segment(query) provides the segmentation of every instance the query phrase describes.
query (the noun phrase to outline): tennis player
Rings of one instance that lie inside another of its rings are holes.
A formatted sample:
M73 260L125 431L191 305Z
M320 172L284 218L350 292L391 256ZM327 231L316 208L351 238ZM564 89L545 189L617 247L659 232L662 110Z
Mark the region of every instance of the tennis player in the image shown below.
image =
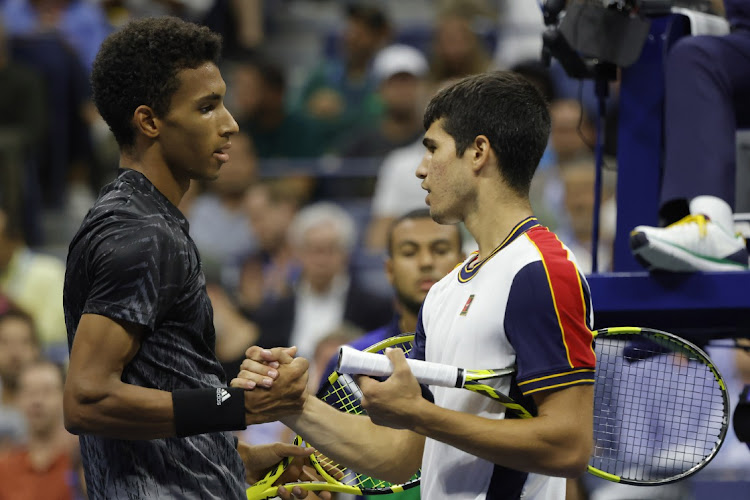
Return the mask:
M515 378L498 381L496 388L517 399L524 396L537 417L532 419L505 419L501 404L469 391L434 387L431 401L425 398L400 349L387 352L396 369L384 383L362 376L360 383L369 418L341 413L310 396L301 414L282 419L324 453L360 472L395 482L404 482L422 466L422 498L479 499L530 499L565 500L565 478L577 477L585 470L593 445L593 380L595 365L592 328L593 316L588 286L570 251L534 218L528 197L529 185L548 140L550 121L546 103L537 90L522 77L508 72L493 72L467 77L435 94L424 115L426 153L415 174L421 179L433 220L449 225L463 220L480 249L430 289L419 314L413 358L471 368L518 366ZM265 351L251 347L235 388L268 375L261 361L292 359L282 350Z
M134 21L105 40L93 65L92 80L94 102L120 145L120 171L115 181L104 188L70 244L64 288L64 308L71 361L63 399L66 429L79 435L89 497L93 499L244 499L246 474L251 483L283 455L304 456L310 452L280 443L253 449L235 440L231 431L300 411L306 399L307 361L301 358L277 368L278 379L271 389L244 391L227 387L222 368L216 358L212 311L197 249L188 234L188 223L177 207L192 179L213 180L229 158L227 150L238 126L222 102L226 89L217 65L222 39L208 30L172 17ZM292 498L285 490L282 498Z

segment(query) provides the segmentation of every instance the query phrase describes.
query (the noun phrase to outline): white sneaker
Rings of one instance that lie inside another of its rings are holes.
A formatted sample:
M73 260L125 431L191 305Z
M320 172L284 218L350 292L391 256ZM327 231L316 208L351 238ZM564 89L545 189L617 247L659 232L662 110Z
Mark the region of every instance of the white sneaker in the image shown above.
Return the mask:
M675 223L663 228L644 226L638 226L631 232L630 239L631 250L638 260L647 268L678 272L709 271L735 271L748 269L748 253L745 240L741 235L732 233L733 225L730 208L724 201L714 197L702 196L694 199L690 206L692 214Z

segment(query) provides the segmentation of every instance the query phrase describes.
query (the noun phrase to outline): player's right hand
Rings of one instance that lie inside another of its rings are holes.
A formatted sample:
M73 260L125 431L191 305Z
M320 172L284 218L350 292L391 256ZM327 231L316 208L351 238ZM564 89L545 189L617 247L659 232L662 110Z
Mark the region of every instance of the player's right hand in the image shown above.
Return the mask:
M265 349L258 346L252 346L246 350L246 358L241 365L241 369L245 372L242 377L239 376L233 380L231 386L251 390L258 386L269 388L273 385L273 381L278 377L278 367L282 364L288 364L292 362L297 351L296 346L281 348Z
M302 412L308 394L307 390L309 362L304 358L294 358L291 362L280 365L276 368L277 376L271 387L265 387L259 386L252 390L245 391L245 403L246 421L248 425L278 420L281 417ZM247 359L243 364L243 369L231 383L232 387L244 388L242 380L254 379L259 374L244 369ZM257 366L252 362L250 366Z

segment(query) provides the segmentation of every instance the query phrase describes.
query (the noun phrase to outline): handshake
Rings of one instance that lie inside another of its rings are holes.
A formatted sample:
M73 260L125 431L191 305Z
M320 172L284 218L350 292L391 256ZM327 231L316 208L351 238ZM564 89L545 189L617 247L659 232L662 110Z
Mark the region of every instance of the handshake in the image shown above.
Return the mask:
M246 352L246 357L241 366L241 371L230 383L230 387L245 389L244 402L246 425L275 421L285 416L300 413L303 409L308 396L308 374L309 362L305 358L295 357L297 347L265 349L253 345Z

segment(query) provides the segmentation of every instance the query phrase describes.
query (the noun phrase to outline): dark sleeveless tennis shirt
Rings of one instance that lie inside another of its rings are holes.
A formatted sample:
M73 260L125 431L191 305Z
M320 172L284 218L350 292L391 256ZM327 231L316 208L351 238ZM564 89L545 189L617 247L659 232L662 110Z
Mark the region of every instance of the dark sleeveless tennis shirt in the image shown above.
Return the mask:
M225 374L215 355L215 335L212 309L205 288L205 280L196 246L188 235L188 222L179 210L140 173L132 170L121 170L116 180L104 188L70 244L65 279L64 306L69 348L82 314L92 313L145 326L148 331L137 354L124 370L122 380L130 384L167 391L226 386ZM118 440L89 435L81 436L81 450L89 496L93 499L244 499L244 469L231 432L222 432L189 437L149 440Z

